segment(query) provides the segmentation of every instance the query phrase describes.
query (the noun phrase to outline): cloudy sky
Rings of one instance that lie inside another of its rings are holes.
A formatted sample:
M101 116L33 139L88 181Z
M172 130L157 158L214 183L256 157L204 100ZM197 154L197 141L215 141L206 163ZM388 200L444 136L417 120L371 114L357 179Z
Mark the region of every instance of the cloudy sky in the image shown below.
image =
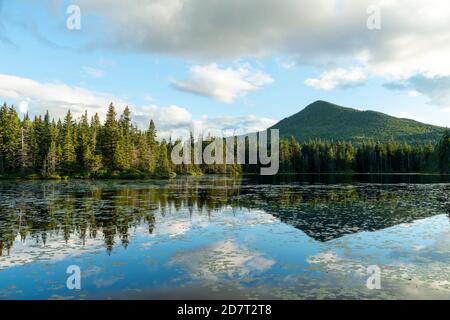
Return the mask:
M48 109L54 117L62 117L69 108L77 115L86 110L104 115L107 106L112 100L119 110L129 104L137 124L144 128L152 117L164 136L183 136L193 128L197 131L224 130L228 133L259 130L299 111L311 102L320 99L364 110L370 109L442 126L450 126L450 2L443 0L354 0L126 0L65 0L9 1L0 0L0 99L16 106L19 111L38 115ZM77 7L80 12L80 28L77 28Z

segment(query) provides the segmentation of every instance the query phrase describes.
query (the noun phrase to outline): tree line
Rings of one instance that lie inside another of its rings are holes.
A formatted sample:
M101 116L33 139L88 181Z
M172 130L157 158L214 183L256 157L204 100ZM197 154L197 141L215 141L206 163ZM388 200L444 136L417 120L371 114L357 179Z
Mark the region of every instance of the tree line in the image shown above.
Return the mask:
M369 141L356 145L343 141L335 141L314 140L300 144L293 138L280 140L280 172L313 173L331 173L342 172L377 173L450 173L450 131L446 131L439 143L417 143L413 145L406 142L401 142L391 139L385 143Z
M98 113L89 119L86 111L78 121L74 119L72 114L69 110L64 119L56 121L50 118L48 111L44 116L35 116L32 121L27 114L21 121L15 109L4 104L0 111L0 173L7 174L37 174L43 177L52 177L60 175L87 177L118 176L125 173L131 176L146 173L156 177L169 177L172 173L169 162L166 141L157 142L155 122L150 121L148 129L144 131L140 130L132 123L130 110L127 106L118 119L113 103L109 106L105 122L101 123Z
M64 119L53 120L48 112L43 116L35 116L32 121L27 114L21 119L13 106L9 106L5 103L0 110L0 173L1 177L20 176L34 176L47 178L66 176L89 178L94 177L142 178L146 177L167 178L175 174L252 173L259 172L259 165L223 164L186 164L174 165L170 160L170 155L173 148L180 140L158 140L155 123L151 119L147 130L141 130L132 122L130 110L127 106L119 117L112 102L109 106L105 122L101 122L98 113L89 119L86 111L79 119L75 119L69 110ZM333 173L340 172L385 173L433 172L450 173L450 134L448 129L439 143L418 143L413 145L392 139L386 143L371 141L356 145L349 142L316 140L300 143L294 138L280 140L280 173ZM203 141L203 149L214 139L222 139L209 137ZM190 142L194 145L194 139L191 133Z

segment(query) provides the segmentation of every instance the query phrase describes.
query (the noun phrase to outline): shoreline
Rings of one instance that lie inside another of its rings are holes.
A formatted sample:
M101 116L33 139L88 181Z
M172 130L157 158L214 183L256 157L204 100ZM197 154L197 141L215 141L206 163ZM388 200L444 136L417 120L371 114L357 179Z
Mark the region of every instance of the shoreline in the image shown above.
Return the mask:
M121 180L146 180L153 181L170 180L175 178L188 177L194 178L207 177L261 177L265 178L289 176L299 176L297 177L306 176L419 176L442 177L450 177L450 174L446 173L384 173L370 173L348 172L338 172L336 173L281 173L274 175L268 175L264 176L256 173L230 174L221 174L217 173L211 174L198 174L194 175L184 174L174 174L169 177L161 177L150 175L110 175L99 177L91 177L79 175L69 176L61 176L57 175L51 176L43 176L35 174L25 175L0 175L0 181L63 181L76 180L81 181L86 180L86 181Z

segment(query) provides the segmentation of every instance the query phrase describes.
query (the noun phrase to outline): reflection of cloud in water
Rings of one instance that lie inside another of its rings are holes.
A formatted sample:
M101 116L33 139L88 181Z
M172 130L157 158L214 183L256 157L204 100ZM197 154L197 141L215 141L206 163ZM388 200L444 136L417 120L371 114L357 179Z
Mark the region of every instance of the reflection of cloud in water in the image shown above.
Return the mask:
M119 281L125 279L122 277L111 277L113 278L103 279L104 278L94 280L94 284L97 288L101 288L108 287L113 285Z
M104 270L100 267L95 265L90 267L86 270L82 270L82 275L83 277L87 277L99 274Z
M241 278L253 274L261 273L271 268L275 261L264 257L259 253L251 252L246 248L239 246L232 240L225 240L197 249L179 252L171 259L171 264L176 265L182 265L186 267L193 277L197 278L201 278L209 280L217 280L222 277L237 277Z
M49 235L45 244L41 243L36 243L34 239L27 238L24 243L21 239L19 234L16 239L9 255L0 256L0 270L16 266L42 261L50 261L54 262L63 260L69 257L89 253L98 252L104 250L104 235L100 229L95 238L91 238L85 239L85 243L80 239L75 236L73 236L66 241L61 235ZM241 226L250 226L276 222L277 221L273 216L261 210L253 210L248 213L243 211L236 215L231 207L219 214L210 216L203 212L198 212L191 215L185 211L180 211L170 215L157 215L156 220L155 227L151 236L155 238L163 236L167 236L174 238L184 235L193 228L206 228L212 224L233 228ZM148 227L144 224L135 227L130 234L131 237L142 236L149 236L148 231ZM115 235L114 240L116 244L120 243L120 237ZM155 242L143 242L143 246L151 246ZM251 264L252 260L247 263Z
M326 252L324 253L319 253L315 255L311 256L307 259L307 262L310 264L318 264L329 263L333 262L333 263L337 261L337 257L336 253L332 252Z
M381 275L382 283L393 283L400 284L400 286L396 286L396 290L399 290L406 294L413 294L420 298L420 296L426 297L427 290L433 290L450 293L450 265L444 261L435 261L430 255L434 254L439 251L440 244L425 249L425 247L418 251L414 249L411 253L417 255L416 261L412 263L398 261L387 264L378 264L381 270ZM369 275L367 271L369 263L362 263L366 257L360 257L358 261L347 257L338 255L336 252L327 251L329 252L319 253L309 257L307 261L310 265L315 265L321 270L328 272L333 272L339 274L352 274L362 278L360 283L363 285Z
M434 242L434 250L439 253L449 253L450 249L450 231L448 231L446 232L441 234L439 238Z
M160 223L158 223L155 227L154 234L157 235L168 235L171 237L176 237L184 234L191 229L192 225L192 221L186 221L188 220L182 221L177 220L165 221L165 220Z
M187 212L183 211L170 215L156 217L156 221L155 228L153 232L155 236L167 235L171 237L175 237L183 235L193 228L207 228L212 225L216 225L229 228L249 227L258 225L275 223L279 220L263 210L239 211L238 213L229 206L219 213L213 213L209 215L205 212L200 211L190 214Z
M49 239L45 245L42 243L37 243L30 244L26 242L25 243L20 240L20 235L17 236L13 247L13 251L11 254L0 257L0 270L16 266L18 266L41 261L55 262L63 260L70 256L75 256L86 253L92 253L104 250L104 241L100 233L96 239L87 239L83 245L82 240L72 237L66 241L62 236L56 236Z

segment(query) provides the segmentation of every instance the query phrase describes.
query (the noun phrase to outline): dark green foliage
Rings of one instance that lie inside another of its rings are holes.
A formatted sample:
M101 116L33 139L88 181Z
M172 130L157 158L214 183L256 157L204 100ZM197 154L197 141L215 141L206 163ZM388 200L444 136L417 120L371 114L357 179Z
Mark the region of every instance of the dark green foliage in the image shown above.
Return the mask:
M20 169L20 161L21 154L20 149L21 133L20 122L14 107L9 108L5 103L0 110L0 172L14 171Z
M157 159L155 172L155 176L159 178L168 178L172 175L172 171L170 166L167 145L165 141L164 140L159 149Z
M298 141L303 142L316 139L329 140L336 140L350 141L357 144L371 140L387 142L391 137L398 141L411 143L431 141L436 142L440 139L445 129L440 127L425 124L412 120L396 118L382 113L371 111L361 111L354 109L343 107L323 101L316 101L298 113L281 121L271 128L280 129L280 135L287 138L294 136Z
M194 139L191 134L191 164L173 164L170 160L170 155L175 145L181 141L167 141L158 142L155 123L150 121L148 130L141 131L132 122L130 110L127 106L118 121L115 107L111 103L103 126L97 114L88 122L88 114L84 113L77 121L69 110L63 121L52 121L47 111L45 117L38 116L31 121L27 114L21 122L14 108L4 104L0 111L0 173L1 177L22 176L53 178L69 176L83 178L146 178L150 177L167 178L177 174L197 175L202 174L225 174L260 173L260 166L256 164L241 165L236 163L224 164L194 164ZM450 173L450 132L446 131L438 143L418 141L413 144L391 138L381 142L372 140L362 140L357 143L348 141L313 139L301 142L292 136L284 138L280 141L280 173L338 173L345 172L372 173L390 173L435 172ZM221 138L209 137L202 145L202 152L210 142ZM246 143L247 161L250 147L247 138Z
M78 121L74 119L72 113L68 112L63 121L52 122L47 111L44 118L38 116L31 122L27 114L21 122L14 108L4 105L0 110L0 174L5 177L18 176L54 178L69 176L82 178L95 177L106 178L110 177L124 178L167 177L174 175L169 161L167 145L160 145L156 139L156 125L151 121L149 130L143 132L139 130L131 123L131 111L127 106L118 121L114 106L110 104L104 126L101 122L97 113L89 122L87 113L83 114ZM158 173L154 172L158 161ZM162 158L163 153L166 157Z
M280 172L299 173L342 173L346 172L369 173L427 173L438 172L438 156L445 160L440 162L449 165L449 146L443 148L443 142L437 147L429 143L417 143L413 145L406 143L401 144L392 139L385 143L369 141L356 146L349 142L340 141L336 142L321 140L314 140L299 144L293 137L280 140ZM445 165L440 164L441 172L449 172L442 169Z
M438 148L439 168L442 173L450 173L450 130L446 130L446 131L439 144Z
M119 131L118 124L116 118L116 114L115 109L112 103L111 103L108 110L105 123L101 130L101 139L100 137L101 144L101 148L103 156L103 166L108 169L111 170L116 168L116 151L119 138Z
M72 172L75 166L76 161L75 142L76 141L75 136L75 128L70 110L69 110L65 118L63 128L63 137L62 152L62 165L63 171L68 172Z

